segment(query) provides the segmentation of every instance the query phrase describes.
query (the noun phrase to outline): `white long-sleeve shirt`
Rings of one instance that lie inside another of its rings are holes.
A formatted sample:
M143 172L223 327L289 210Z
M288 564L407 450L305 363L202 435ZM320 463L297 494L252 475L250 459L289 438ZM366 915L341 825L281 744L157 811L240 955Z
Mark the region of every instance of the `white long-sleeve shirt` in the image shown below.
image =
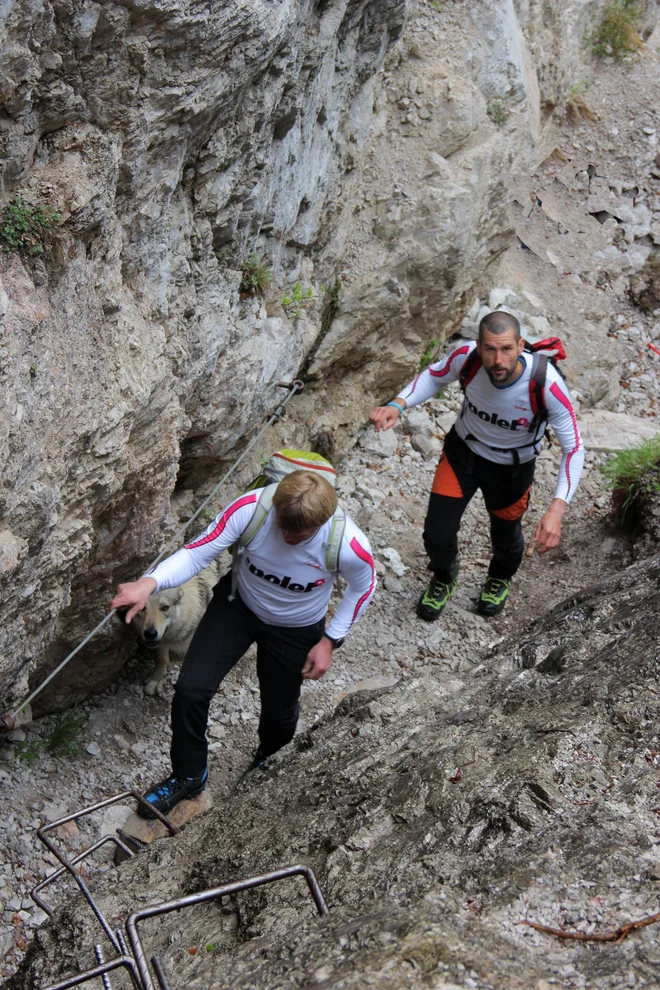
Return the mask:
M263 621L274 626L299 627L313 624L325 616L336 575L326 570L326 554L332 523L331 518L309 539L297 545L286 544L276 523L272 507L265 521L239 558L238 589L243 602ZM256 489L241 496L228 505L198 538L157 565L149 575L157 580L156 592L182 584L211 563L219 554L237 541L252 519L261 489ZM348 515L338 561L339 574L346 580L346 589L327 629L328 635L335 639L343 638L366 608L374 593L376 585L376 574L370 543Z
M513 383L503 386L494 386L482 365L467 386L462 409L455 425L456 432L475 454L497 463L512 464L512 452L515 448L521 463L535 458L545 431L545 422L541 425L536 435L538 443L531 445L535 435L528 430L533 418L530 397L531 355L524 352L521 357L525 370ZM578 485L584 462L584 450L570 396L563 380L552 364L548 362L544 395L549 423L561 447L562 455L555 496L569 503ZM410 408L433 396L442 388L458 380L461 369L468 356L477 345L473 342L465 342L440 361L430 365L399 393Z

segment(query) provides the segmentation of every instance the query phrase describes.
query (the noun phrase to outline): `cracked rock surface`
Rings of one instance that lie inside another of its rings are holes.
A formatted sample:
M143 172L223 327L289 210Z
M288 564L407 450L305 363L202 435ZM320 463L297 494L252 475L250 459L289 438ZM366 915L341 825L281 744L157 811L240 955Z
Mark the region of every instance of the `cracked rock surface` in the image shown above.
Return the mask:
M655 557L574 595L526 629L453 677L428 669L386 688L354 694L341 702L332 716L298 738L296 751L278 758L267 772L252 773L228 802L189 823L180 837L167 839L94 884L94 894L112 920L120 920L139 907L300 861L313 867L331 910L328 918L320 922L300 881L289 881L164 918L143 927L149 954L159 954L173 983L203 988L348 987L567 987L623 987L621 972L634 971L637 986L654 987L659 957L656 930L647 927L616 947L560 941L520 924L523 919L586 933L604 931L656 912L660 854L660 825L657 812L660 757L658 730L660 559ZM30 988L55 979L76 962L91 962L89 945L97 938L92 917L79 898L57 914L54 925L41 928L21 974L7 988Z
M579 68L583 35L606 3L480 0L475 4L393 0L235 0L225 3L173 0L91 3L86 0L7 0L0 25L1 184L3 205L17 196L58 209L63 221L53 250L36 259L0 252L0 455L5 469L0 504L0 620L3 629L0 686L8 707L20 699L98 623L113 585L142 572L176 528L177 502L219 477L280 396L273 383L303 373L310 381L296 418L301 445L322 433L335 436L335 457L346 451L372 400L410 378L430 340L448 338L491 277L495 264L514 236L507 185L512 173L532 171L543 154L559 107ZM39 700L35 713L51 712L109 684L128 656L110 625ZM273 273L264 299L240 295L241 267L255 250ZM488 113L494 100L506 102L507 118L497 124ZM306 294L301 306L285 303L298 283ZM607 402L612 400L611 362L604 353ZM658 3L645 4L650 28Z

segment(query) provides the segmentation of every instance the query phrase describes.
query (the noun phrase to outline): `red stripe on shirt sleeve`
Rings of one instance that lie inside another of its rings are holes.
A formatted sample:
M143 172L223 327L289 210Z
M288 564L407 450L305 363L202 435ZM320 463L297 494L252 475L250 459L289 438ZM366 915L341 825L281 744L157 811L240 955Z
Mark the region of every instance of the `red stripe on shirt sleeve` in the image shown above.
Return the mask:
M567 495L569 495L571 487L570 466L571 457L576 453L579 448L580 442L579 432L575 415L571 402L559 387L557 383L553 383L550 388L552 395L566 408L570 415L574 430L575 446L569 453L567 457L565 469L568 488Z
M466 345L455 350L448 358L445 367L439 371L435 371L430 368L428 369L431 376L436 377L442 377L448 374L451 368L451 365L454 358L463 354L468 354L470 350L470 345Z
M211 542L221 535L232 515L237 511L246 505L257 502L258 494L249 494L239 499L227 508L221 517L213 531L200 539L192 543L185 546L185 549L193 549L202 546Z
M420 374L418 374L413 381L411 387L410 396L412 396L418 383L420 378Z
M353 617L351 621L351 625L355 622L362 606L369 598L373 591L375 583L375 567L373 558L359 543L354 536L350 542L350 546L357 556L368 564L371 569L371 582L368 590L359 600L354 611Z

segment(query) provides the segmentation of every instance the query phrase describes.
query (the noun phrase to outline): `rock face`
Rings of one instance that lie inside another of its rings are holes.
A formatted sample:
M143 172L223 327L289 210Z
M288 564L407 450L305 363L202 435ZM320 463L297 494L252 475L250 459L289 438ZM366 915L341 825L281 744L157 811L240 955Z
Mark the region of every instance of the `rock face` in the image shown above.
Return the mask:
M161 956L172 985L211 988L337 987L439 988L621 987L621 972L635 974L635 987L655 987L660 956L655 928L645 928L617 946L560 941L520 924L525 919L568 931L605 932L657 912L658 844L658 658L660 558L656 556L601 584L575 594L512 641L496 647L483 662L448 679L430 673L341 700L334 717L299 741L298 751L282 756L266 774L252 775L232 800L191 822L180 836L162 841L94 884L94 893L108 916L117 924L140 907L301 861L314 869L331 911L320 923L300 881L289 881L178 915L144 926L145 952ZM98 930L89 910L73 897L39 933L21 972L7 985L9 990L48 985L71 969L73 959L88 965Z
M604 3L494 2L408 6L401 0L280 0L201 4L184 0L136 0L130 3L10 0L2 10L2 198L50 204L63 214L58 243L42 258L0 255L1 372L3 393L0 445L4 474L0 506L1 651L0 689L8 707L25 695L100 619L116 582L140 573L178 521L172 496L215 477L276 402L274 383L302 371L314 384L274 439L308 443L310 436L336 437L338 451L364 415L370 398L402 384L431 340L455 330L489 268L513 237L504 179L538 162L551 114L572 81L585 28ZM126 656L116 628L109 627L40 700L41 710L70 703L77 694L106 685ZM265 300L240 297L241 267L254 250L265 258L273 275ZM296 284L311 295L294 302Z

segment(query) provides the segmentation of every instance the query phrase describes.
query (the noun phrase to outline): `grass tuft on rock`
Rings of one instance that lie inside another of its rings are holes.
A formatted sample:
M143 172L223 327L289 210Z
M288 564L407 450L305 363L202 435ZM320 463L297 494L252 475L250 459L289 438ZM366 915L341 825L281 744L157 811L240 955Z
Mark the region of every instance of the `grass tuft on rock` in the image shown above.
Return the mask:
M649 496L660 492L660 434L636 446L619 451L612 455L601 467L608 488L612 489L612 505L615 521L619 524L628 527L636 523L640 503Z
M510 112L506 98L497 98L490 101L487 105L487 114L491 121L497 125L503 125L509 116Z
M255 251L243 262L242 269L242 274L240 288L240 292L245 295L258 296L264 296L272 279L272 271L266 261Z
M599 56L611 56L619 61L626 55L637 51L644 45L638 31L639 10L637 0L615 0L605 7L601 21L591 38L591 47L594 53Z

